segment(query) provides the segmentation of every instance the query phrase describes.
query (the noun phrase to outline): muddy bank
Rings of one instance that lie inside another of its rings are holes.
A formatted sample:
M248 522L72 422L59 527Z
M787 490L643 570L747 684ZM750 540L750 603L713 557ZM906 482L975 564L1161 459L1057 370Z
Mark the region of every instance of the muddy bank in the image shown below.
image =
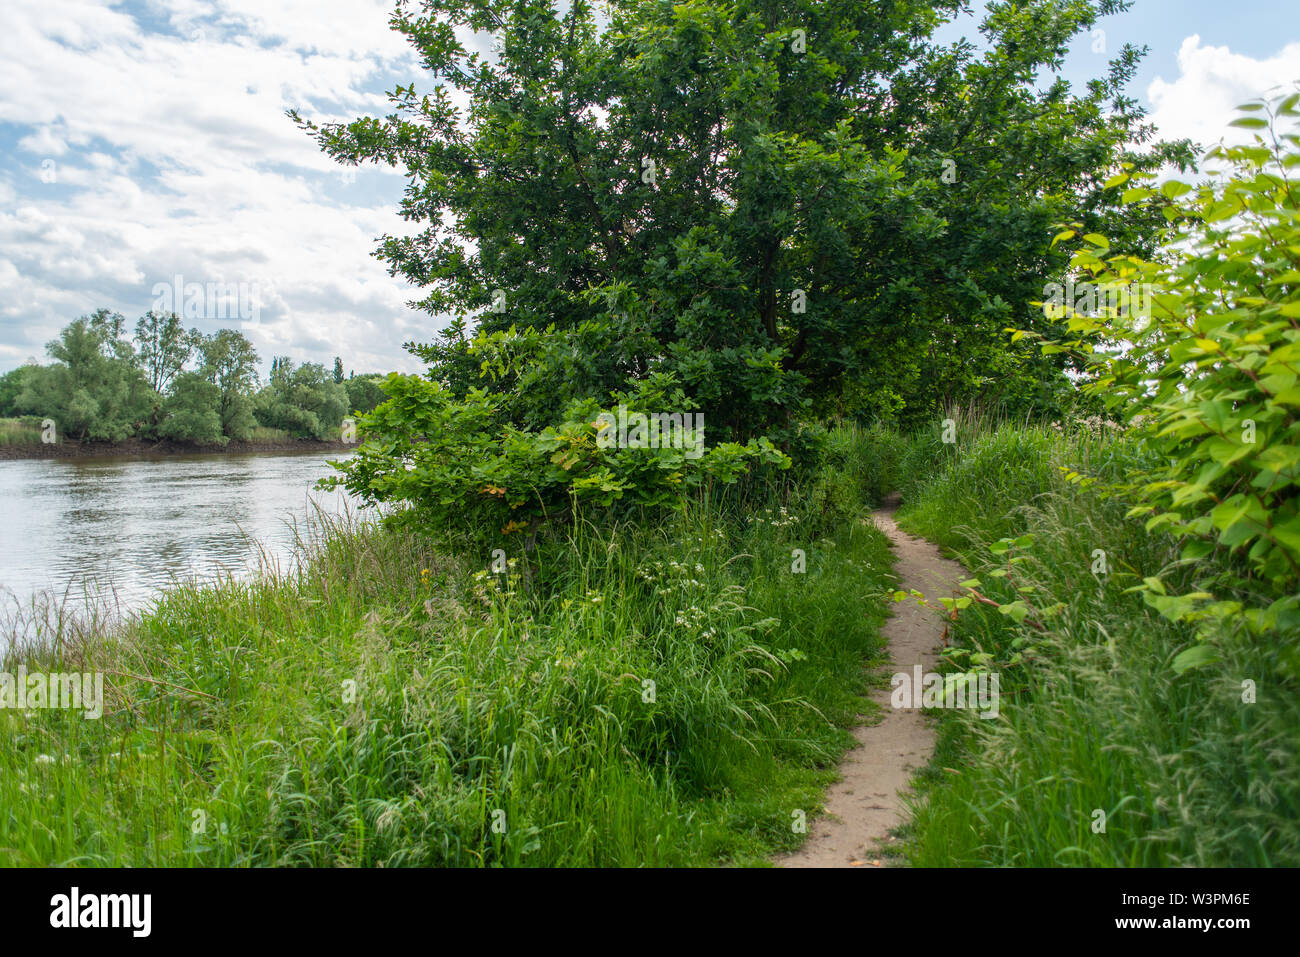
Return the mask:
M25 445L0 445L0 460L45 458L142 457L176 455L210 455L328 451L341 452L355 449L356 444L337 441L299 440L232 442L225 446L191 444L168 441L155 442L145 440L134 439L119 443L88 442L82 443L67 441L61 443Z

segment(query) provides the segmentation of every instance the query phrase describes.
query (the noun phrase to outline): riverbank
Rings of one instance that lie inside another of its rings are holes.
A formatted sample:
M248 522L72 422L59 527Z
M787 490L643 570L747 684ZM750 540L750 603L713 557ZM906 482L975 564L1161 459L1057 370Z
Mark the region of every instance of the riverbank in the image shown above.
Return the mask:
M901 484L900 527L960 555L980 598L960 607L926 591L928 608L948 618L940 669L997 673L997 712L938 708L936 750L888 858L922 866L1294 866L1300 862L1300 699L1294 689L1295 626L1278 627L1275 642L1225 641L1219 658L1179 675L1171 662L1197 639L1193 629L1164 617L1128 589L1178 554L1167 537L1149 533L1121 500L1069 481L1065 467L1113 482L1144 453L1123 435L962 421L958 440L836 429L824 468L794 485L686 503L612 530L583 523L524 554L515 538L455 539L422 528L331 523L306 560L254 578L176 587L145 614L108 635L61 618L45 631L53 647L9 655L0 668L104 674L103 718L67 711L0 712L0 865L622 866L764 864L833 826L817 814L846 790L826 793L861 715L876 715L886 609L924 596L899 588L895 558L868 512L883 490ZM497 546L511 559L507 575L487 568ZM1191 569L1165 575L1171 589L1188 587Z
M361 526L327 518L306 561L250 579L171 588L156 606L108 636L63 623L51 633L54 648L11 654L3 668L104 674L103 718L92 720L75 711L0 712L0 865L169 866L619 866L763 864L802 841L860 713L870 709L866 664L878 660L893 560L884 537L871 522L853 460L802 483L693 501L616 528L580 523L524 554L516 537L471 542L420 528ZM497 575L487 566L497 545L510 557L509 573Z
M225 446L197 445L167 441L156 442L134 439L119 443L78 443L70 441L47 444L0 444L0 461L15 459L77 459L111 457L146 457L185 455L235 455L239 454L344 451L355 449L355 443L301 439L284 439L246 442L232 441Z

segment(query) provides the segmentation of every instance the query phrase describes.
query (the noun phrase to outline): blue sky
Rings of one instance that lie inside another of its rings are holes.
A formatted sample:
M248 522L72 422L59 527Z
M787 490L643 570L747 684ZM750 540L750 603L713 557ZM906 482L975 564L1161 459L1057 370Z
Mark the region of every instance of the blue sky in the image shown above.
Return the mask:
M403 183L398 175L368 167L345 174L283 116L292 106L315 118L340 119L388 112L383 91L421 77L413 53L387 26L390 0L3 0L0 28L0 372L45 354L45 344L67 322L102 305L122 311L132 321L152 305L161 286L216 283L234 321L200 316L189 323L207 331L233 324L252 339L266 367L274 354L328 363L338 354L356 371L417 368L400 343L431 338L441 323L404 305L416 295L370 255L379 235L408 229L395 213ZM1105 36L1080 38L1063 72L1076 83L1104 72L1107 59L1127 41L1151 48L1131 92L1147 105L1163 135L1213 142L1223 135L1235 104L1300 78L1300 0L1138 0L1133 9L1098 23ZM948 26L941 37L977 36L977 13Z
M1205 45L1228 48L1234 53L1262 61L1274 56L1288 44L1300 41L1300 0L1137 0L1127 12L1103 18L1096 27L1105 31L1106 54L1111 54L1125 43L1150 48L1131 89L1144 101L1147 88L1158 76L1170 81L1179 75L1178 53L1184 39L1198 34ZM1063 72L1071 82L1082 83L1096 74L1097 61L1107 56L1092 53L1093 37L1081 38ZM947 39L962 35L976 36L979 17L986 3L974 3L972 14L948 25L940 36ZM1300 57L1294 61L1293 79L1300 79Z

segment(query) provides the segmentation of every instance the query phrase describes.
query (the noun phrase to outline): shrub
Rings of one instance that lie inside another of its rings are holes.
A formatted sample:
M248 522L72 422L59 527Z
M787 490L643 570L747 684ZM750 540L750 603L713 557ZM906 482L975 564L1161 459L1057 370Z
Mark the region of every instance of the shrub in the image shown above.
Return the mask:
M1215 660L1229 636L1241 633L1262 641L1284 636L1284 671L1300 677L1300 523L1300 309L1300 187L1290 173L1300 165L1300 136L1275 129L1280 122L1300 117L1299 92L1275 104L1248 103L1234 126L1273 132L1268 142L1257 133L1250 145L1215 148L1207 155L1227 168L1198 188L1172 179L1159 187L1139 185L1126 191L1128 201L1161 207L1170 223L1162 257L1157 262L1109 253L1106 237L1088 233L1072 262L1102 289L1150 284L1152 312L1121 306L1091 315L1065 307L1074 340L1046 345L1046 350L1076 349L1087 355L1095 375L1088 388L1137 429L1157 458L1155 465L1135 473L1130 491L1137 499L1132 515L1147 516L1147 531L1167 530L1181 542L1181 563L1193 565L1220 551L1227 561L1204 564L1205 573L1188 592L1172 594L1157 571L1138 586L1148 603L1169 619L1196 623L1199 642L1177 657L1178 671ZM1073 239L1077 230L1069 228L1056 239Z
M670 375L653 374L628 393L613 393L611 404L603 408L596 399L572 399L555 425L531 429L512 426L503 414L504 396L474 389L458 400L447 387L419 376L392 374L384 383L389 400L358 421L359 432L365 440L352 458L335 465L344 475L324 481L325 486L343 485L369 503L388 502L416 506L422 516L438 524L453 522L500 529L501 533L534 532L545 520L570 517L579 504L607 508L620 501L649 507L677 502L683 489L698 488L710 482L733 483L753 460L785 466L789 460L766 439L720 443L705 449L703 430L684 432L681 447L619 447L609 444L623 409L629 419L637 412L650 415L693 408Z

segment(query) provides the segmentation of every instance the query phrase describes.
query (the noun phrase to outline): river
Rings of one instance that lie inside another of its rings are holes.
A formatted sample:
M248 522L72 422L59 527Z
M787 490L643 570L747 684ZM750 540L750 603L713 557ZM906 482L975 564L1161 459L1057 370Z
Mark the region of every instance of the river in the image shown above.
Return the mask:
M0 461L0 621L12 634L15 609L30 608L34 596L53 594L71 610L86 609L88 601L120 612L139 609L173 580L250 574L262 552L282 565L292 560L296 531L316 508L339 513L349 504L346 493L314 491L315 480L332 473L327 460L344 458L348 453L318 451L289 453L175 455L147 458L24 459Z

